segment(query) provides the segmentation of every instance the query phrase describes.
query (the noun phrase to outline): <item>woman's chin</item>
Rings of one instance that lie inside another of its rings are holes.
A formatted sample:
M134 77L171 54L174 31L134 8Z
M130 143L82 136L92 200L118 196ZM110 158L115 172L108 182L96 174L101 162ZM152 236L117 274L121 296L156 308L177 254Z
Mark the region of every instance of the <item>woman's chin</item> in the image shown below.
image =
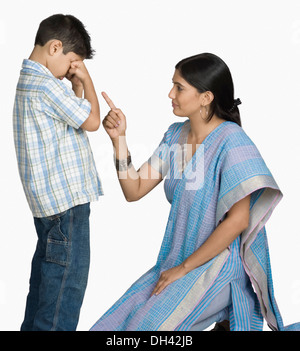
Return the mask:
M173 114L178 117L185 117L187 116L181 113L179 112L181 111L176 111L176 108L173 108Z

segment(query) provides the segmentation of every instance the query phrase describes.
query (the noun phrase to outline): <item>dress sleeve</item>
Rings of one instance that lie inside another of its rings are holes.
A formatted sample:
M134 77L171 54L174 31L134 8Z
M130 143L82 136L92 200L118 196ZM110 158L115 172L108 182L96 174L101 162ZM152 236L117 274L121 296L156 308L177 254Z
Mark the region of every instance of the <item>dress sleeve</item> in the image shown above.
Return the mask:
M91 105L89 101L85 99L79 98L75 95L74 91L63 83L57 80L51 80L44 90L44 101L47 107L46 113L55 119L65 123L77 129L82 125L89 116L91 111Z
M164 136L159 145L155 150L152 155L148 160L148 164L154 169L162 175L162 178L164 178L168 172L170 164L169 163L169 146L166 141L168 130L164 135Z
M155 150L153 154L149 159L148 162L151 166L154 169L158 172L162 174L162 179L168 174L170 167L170 156L172 152L172 146L177 140L181 130L183 123L172 123L169 127L165 133L159 145Z
M184 123L179 123L177 122L170 125L168 129L165 133L159 145L155 150L153 154L149 159L148 162L151 166L154 169L158 172L162 174L163 179L168 173L170 169L171 156L176 149L177 152L178 142L178 138L183 127Z

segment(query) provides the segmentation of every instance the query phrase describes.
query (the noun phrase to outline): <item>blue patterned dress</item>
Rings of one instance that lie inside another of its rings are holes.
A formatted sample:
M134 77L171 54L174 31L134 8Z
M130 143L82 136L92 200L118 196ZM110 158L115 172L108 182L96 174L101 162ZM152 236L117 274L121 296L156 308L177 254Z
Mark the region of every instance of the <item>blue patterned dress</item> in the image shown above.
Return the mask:
M182 123L175 123L170 126L148 163L165 177L164 187L166 196L171 205L167 226L156 264L133 284L125 293L95 324L90 330L190 330L215 298L226 286L230 285L231 303L228 307L231 330L262 330L264 317L271 329L278 330L284 329L274 296L265 225L275 207L281 199L282 195L275 181L257 149L241 127L231 122L224 122L209 134L194 154L190 161L186 162L187 148L187 138L190 127L189 120ZM214 258L171 284L157 296L151 294L162 272L180 264L204 243L234 204L251 193L249 227L226 249ZM293 325L289 329L297 329L300 325Z

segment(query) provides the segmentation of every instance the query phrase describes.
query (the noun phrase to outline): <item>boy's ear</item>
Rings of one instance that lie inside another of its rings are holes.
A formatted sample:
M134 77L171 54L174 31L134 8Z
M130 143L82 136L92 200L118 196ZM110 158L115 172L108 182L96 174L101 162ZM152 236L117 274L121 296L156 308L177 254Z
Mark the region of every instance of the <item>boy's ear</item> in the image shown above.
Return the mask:
M62 50L63 46L61 41L59 40L52 40L49 44L49 53L52 57L53 56L58 53L58 52Z

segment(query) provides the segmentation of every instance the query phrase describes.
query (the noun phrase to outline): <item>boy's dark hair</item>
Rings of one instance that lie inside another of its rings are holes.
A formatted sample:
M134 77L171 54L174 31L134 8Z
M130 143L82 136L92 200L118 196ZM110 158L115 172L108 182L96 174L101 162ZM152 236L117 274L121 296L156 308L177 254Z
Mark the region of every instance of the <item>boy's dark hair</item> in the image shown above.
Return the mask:
M49 40L56 39L61 41L63 46L63 53L66 54L69 52L73 52L82 57L86 59L90 59L94 56L94 51L91 47L91 39L82 22L75 17L71 15L56 14L51 16L47 18L41 22L35 39L35 45L44 46Z

